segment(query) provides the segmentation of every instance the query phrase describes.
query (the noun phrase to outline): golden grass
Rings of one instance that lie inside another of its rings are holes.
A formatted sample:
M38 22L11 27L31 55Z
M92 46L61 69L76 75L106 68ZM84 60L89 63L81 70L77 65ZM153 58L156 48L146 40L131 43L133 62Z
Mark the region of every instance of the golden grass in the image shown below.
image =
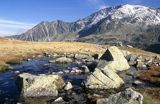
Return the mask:
M152 57L156 56L159 56L159 54L154 53L145 51L140 49L134 48L130 48L122 47L118 47L124 50L127 50L135 54L135 55L142 56L150 56L148 57L154 56Z
M25 59L34 55L37 55L45 53L51 54L56 53L79 53L92 54L96 53L101 54L106 50L108 46L106 44L105 46L93 44L86 43L74 42L29 42L16 40L12 40L3 38L0 38L0 64L6 64L6 63L10 64L17 63L24 59ZM139 53L137 52L141 53L145 53L144 51L142 52L139 50L137 51L136 49L132 50L126 49L128 50L134 53L134 52ZM148 54L147 52L146 54Z
M3 39L1 37L0 42L0 64L7 64L5 63L12 64L17 63L24 59L25 59L34 55L37 55L45 53L51 54L58 53L83 53L87 54L102 53L104 52L104 49L101 47L97 45L93 44L84 43L74 42L27 42L15 40Z
M156 66L158 67L151 67L150 70L146 71L147 72L142 72L138 78L141 80L153 83L157 85L159 85L159 87L160 87L159 83L160 85L160 66Z
M147 88L139 88L137 89L138 91L139 92L143 95L144 99L143 100L143 104L160 104L159 101L160 103L160 97L159 92L160 94L160 88L158 87L149 87Z
M160 100L159 102L159 99L155 99L150 95L149 95L146 93L143 94L144 97L143 104L159 104Z

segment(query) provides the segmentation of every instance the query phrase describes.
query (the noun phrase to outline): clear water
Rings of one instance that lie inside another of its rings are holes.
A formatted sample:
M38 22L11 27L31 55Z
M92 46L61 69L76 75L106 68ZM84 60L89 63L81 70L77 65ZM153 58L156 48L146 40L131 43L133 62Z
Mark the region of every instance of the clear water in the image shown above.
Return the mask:
M52 58L44 57L45 58L41 58L35 59L31 61L25 61L18 65L11 66L14 68L4 73L0 74L0 104L13 104L17 103L20 97L20 92L16 83L17 76L13 73L16 71L19 71L21 73L25 72L33 74L49 74L53 72L63 71L64 70L68 69L68 70L75 66L78 67L79 65L74 63L68 64L51 64L47 65L50 59ZM77 85L81 83L84 77L83 75L63 75L64 79L66 80L70 80L73 84L77 84Z

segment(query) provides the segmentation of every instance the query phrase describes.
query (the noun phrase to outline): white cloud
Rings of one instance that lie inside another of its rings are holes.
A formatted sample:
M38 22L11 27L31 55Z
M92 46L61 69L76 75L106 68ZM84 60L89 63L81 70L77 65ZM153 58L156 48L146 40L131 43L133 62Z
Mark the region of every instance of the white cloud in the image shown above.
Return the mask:
M144 0L125 0L126 3L131 4L140 4L144 2Z
M32 23L28 23L16 21L3 19L0 19L0 36L12 35L17 34L24 32L28 29L32 28L32 27L36 25Z
M0 36L4 36L8 34L11 34L11 32L7 31L0 30Z
M100 8L100 10L108 7L105 5L101 5L103 6L100 6L99 10Z
M104 1L105 0L87 0L91 6L93 6L99 9L103 9L107 7L107 6Z

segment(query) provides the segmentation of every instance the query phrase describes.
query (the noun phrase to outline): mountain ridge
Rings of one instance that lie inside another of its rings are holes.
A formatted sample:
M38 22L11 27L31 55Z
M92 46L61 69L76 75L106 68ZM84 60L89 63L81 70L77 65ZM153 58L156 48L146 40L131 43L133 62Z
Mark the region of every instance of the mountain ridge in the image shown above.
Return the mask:
M102 44L107 44L118 41L121 41L126 44L130 44L136 47L138 43L141 48L143 48L149 42L153 44L159 42L158 38L160 38L160 12L158 8L157 9L139 5L131 5L128 4L124 5L120 5L118 6L105 8L98 11L86 17L87 18L80 19L74 22L65 22L61 20L54 21L48 22L42 22L26 32L22 34L9 37L12 38L30 41L79 41L95 43Z

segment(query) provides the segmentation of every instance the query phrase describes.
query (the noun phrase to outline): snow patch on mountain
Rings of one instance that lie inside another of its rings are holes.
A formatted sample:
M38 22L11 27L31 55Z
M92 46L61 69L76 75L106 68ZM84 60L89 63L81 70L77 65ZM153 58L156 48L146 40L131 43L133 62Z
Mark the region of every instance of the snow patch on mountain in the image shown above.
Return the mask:
M160 24L160 11L159 13L156 9L152 9L148 7L137 5L130 5L126 4L128 5L124 5L116 10L112 13L112 19L118 19L131 18L135 20L137 21L135 22L143 22L147 25L153 25Z

